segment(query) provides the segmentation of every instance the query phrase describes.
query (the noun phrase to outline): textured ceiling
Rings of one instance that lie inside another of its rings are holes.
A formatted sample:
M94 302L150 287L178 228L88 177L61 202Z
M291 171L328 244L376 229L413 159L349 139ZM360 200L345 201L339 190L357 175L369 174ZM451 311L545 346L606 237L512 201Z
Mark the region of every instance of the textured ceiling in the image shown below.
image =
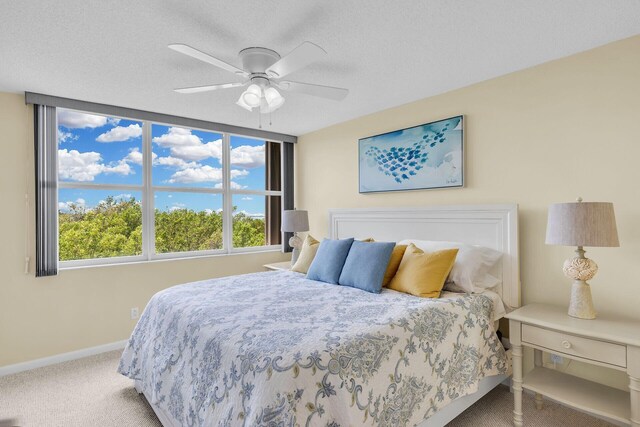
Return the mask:
M234 105L243 88L189 95L174 94L172 88L238 81L236 76L167 49L169 43L185 43L239 66L238 51L249 46L264 46L285 54L307 39L325 48L328 57L288 76L291 80L350 88L350 93L342 103L298 94L285 94L286 104L274 114L272 127L266 123L264 129L298 135L350 119L515 71L640 33L640 2L636 0L531 0L526 1L376 0L338 1L263 0L203 1L199 0L59 1L0 1L0 91L17 92L29 91L255 128L259 126L257 113L250 113Z

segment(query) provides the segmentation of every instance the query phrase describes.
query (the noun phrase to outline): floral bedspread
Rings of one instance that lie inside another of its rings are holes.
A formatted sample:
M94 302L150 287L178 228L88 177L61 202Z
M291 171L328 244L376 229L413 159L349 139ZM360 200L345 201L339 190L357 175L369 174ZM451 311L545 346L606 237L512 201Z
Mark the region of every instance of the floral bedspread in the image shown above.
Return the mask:
M476 391L480 378L507 372L507 363L504 351L494 332L491 319L492 301L486 296L458 294L438 299L424 299L384 289L381 294L373 294L356 289L307 280L301 274L285 271L276 271L228 277L176 286L157 293L148 304L124 351L118 370L121 374L141 382L152 403L168 414L177 426L406 426L418 424L454 399Z

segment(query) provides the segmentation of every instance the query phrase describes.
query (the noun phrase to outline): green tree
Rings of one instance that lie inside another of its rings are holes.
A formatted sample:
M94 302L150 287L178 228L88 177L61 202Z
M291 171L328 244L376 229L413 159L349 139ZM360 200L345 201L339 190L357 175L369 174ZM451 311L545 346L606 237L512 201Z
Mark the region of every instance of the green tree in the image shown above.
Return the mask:
M168 211L163 211L155 209L155 218L156 251L160 253L222 249L222 217L221 213L214 212L196 211L188 209L179 209Z
M142 213L140 203L133 198L117 200L109 196L106 200L102 201L93 209L86 209L80 204L71 204L69 212L59 212L59 240L60 260L67 260L137 255L142 254Z
M142 253L142 211L140 202L132 197L128 199L116 199L109 197L92 209L87 209L82 205L71 203L68 211L59 211L59 239L60 261L70 260L138 255ZM222 212L195 211L190 209L179 209L168 211L155 209L155 238L156 252L161 253L221 249L223 245ZM263 218L252 218L234 207L233 224L233 247L261 246L265 244L265 222Z
M233 247L248 247L261 246L265 245L265 222L264 218L253 218L247 215L243 212L236 212L238 207L234 206L233 225Z

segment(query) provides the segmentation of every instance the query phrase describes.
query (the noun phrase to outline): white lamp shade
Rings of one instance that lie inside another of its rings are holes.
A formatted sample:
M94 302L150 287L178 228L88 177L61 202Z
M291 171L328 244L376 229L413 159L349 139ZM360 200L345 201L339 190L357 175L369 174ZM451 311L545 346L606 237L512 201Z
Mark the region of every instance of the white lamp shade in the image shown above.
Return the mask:
M309 231L308 212L305 210L285 210L283 213L281 231L286 232L300 232Z
M255 84L251 84L247 89L242 95L242 99L248 106L252 107L256 107L260 105L262 95L262 91L260 87Z
M252 111L252 107L246 104L244 101L243 97L244 93L243 92L236 103L236 105L237 105L249 111Z
M564 203L554 204L549 207L546 240L546 244L557 245L597 247L617 247L619 244L613 204L605 202L578 202L574 203Z
M265 98L267 103L271 109L271 111L274 111L282 106L285 100L277 90L273 87L269 87L264 91Z

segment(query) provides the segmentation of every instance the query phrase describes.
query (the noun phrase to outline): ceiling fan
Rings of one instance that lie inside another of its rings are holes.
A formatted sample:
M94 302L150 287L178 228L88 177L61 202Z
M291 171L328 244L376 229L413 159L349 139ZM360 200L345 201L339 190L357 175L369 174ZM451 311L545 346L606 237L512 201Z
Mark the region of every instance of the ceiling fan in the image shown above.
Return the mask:
M174 89L176 92L188 94L223 89L248 86L246 90L242 93L236 104L250 111L256 109L261 113L270 113L281 107L285 99L277 89L321 97L338 101L344 99L348 93L348 89L284 80L282 78L324 57L327 53L320 47L310 42L305 41L286 56L282 57L273 50L261 47L252 47L241 50L239 56L242 63L242 69L228 63L187 45L183 44L171 44L167 47L173 50L210 64L244 78L244 82L235 82L203 86Z

